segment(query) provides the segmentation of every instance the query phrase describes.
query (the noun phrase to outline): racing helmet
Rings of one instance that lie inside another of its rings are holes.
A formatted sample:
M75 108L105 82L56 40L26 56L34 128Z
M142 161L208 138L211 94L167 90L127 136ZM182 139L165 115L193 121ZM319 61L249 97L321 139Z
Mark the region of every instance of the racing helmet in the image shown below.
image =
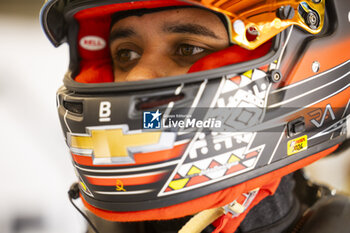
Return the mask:
M49 40L56 46L66 42L69 46L70 58L69 68L57 93L57 107L64 136L71 153L73 165L79 180L79 187L84 205L96 215L111 221L139 221L172 219L194 214L204 210L225 207L224 213L243 217L249 209L275 190L281 177L305 166L331 153L349 136L350 64L350 53L343 52L350 48L349 5L346 0L288 0L284 1L266 0L156 0L152 1L134 0L48 0L43 7L40 16L43 29ZM114 82L113 69L109 47L110 31L116 18L126 17L137 13L150 14L156 11L188 7L203 9L214 13L225 26L230 42L229 47L205 56L194 63L186 74L132 82Z

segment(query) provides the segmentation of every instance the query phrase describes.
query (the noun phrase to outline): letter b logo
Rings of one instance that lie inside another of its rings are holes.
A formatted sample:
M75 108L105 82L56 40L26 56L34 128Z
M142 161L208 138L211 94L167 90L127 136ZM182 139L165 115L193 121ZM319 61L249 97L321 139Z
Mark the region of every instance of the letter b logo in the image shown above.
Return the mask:
M111 103L108 101L104 101L100 103L99 114L99 121L102 122L108 122L110 121L111 111Z

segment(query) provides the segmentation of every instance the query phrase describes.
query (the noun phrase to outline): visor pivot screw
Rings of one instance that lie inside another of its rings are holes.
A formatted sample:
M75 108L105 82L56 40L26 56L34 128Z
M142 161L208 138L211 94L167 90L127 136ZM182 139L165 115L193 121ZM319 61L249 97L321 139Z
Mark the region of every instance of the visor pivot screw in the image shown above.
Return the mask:
M321 0L312 0L313 2L317 4L321 2Z
M315 12L311 11L307 13L306 21L308 26L312 29L314 29L314 30L318 28L320 22L319 21L318 15Z
M234 20L233 27L234 31L239 35L244 35L245 33L245 25L243 21L241 20L236 20L235 22Z
M273 83L277 83L278 82L282 79L282 75L279 70L271 70L268 75L269 80L273 82Z
M292 6L288 5L285 6L281 6L277 11L277 17L283 20L290 19L294 18L295 12Z
M320 63L318 61L314 61L312 64L312 70L315 74L316 73L320 70Z

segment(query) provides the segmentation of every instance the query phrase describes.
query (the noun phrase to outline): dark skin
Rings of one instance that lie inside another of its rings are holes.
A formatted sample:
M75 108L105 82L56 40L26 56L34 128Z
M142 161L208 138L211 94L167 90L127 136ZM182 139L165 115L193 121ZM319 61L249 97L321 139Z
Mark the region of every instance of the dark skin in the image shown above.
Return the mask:
M184 8L180 9L167 10L138 16L130 16L116 22L111 29L110 44L110 50L112 57L115 82L146 80L155 78L172 76L185 74L196 61L213 52L221 50L229 46L229 42L226 29L220 19L214 14L205 10L193 8Z

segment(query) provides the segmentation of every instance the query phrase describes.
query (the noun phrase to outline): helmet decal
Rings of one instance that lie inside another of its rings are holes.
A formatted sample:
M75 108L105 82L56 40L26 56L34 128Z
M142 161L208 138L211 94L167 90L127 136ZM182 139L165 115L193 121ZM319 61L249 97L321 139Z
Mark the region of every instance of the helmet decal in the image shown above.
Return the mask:
M117 126L87 127L87 134L80 134L68 133L67 139L72 153L79 155L92 156L93 164L131 164L135 162L133 154L141 152L145 153L173 148L175 138L175 134L170 132L143 132L140 130L129 131L128 126L126 125L115 125Z
M233 75L226 76L218 90L217 100L213 102L214 106L208 112L207 118L219 119L229 127L223 132L213 132L209 134L202 132L197 132L184 154L182 160L159 194L159 196L182 192L222 180L250 170L254 168L265 146L264 144L253 148L251 146L257 133L242 133L238 130L247 128L256 124L261 121L266 109L267 97L271 85L268 81L266 72L260 69L254 69L246 72L239 76ZM225 117L222 113L227 107L229 114Z
M287 155L292 155L298 153L302 151L307 150L307 135L305 135L289 141L288 140L287 151Z
M249 146L253 141L255 137L255 133L249 133L251 134L239 135L229 135L213 134L216 136L212 136L205 140L203 134L198 137L193 146L190 144L190 150L196 150L199 158L201 157L202 151L209 153L208 147L204 146L195 147L198 145L206 145L210 139L211 143L216 142L213 147L216 149L220 149L228 151L217 156L212 157L193 162L193 159L186 159L182 165L181 162L175 172L175 174L170 181L165 187L164 192L159 193L159 196L181 192L207 185L214 182L229 178L233 176L250 170L254 168L258 160L265 145L262 145L256 148L250 148ZM232 151L232 146L234 145L231 140L238 140L240 141L241 148ZM246 142L240 140L243 138L249 140ZM220 147L225 144L225 149Z
M350 107L349 109L350 101L350 97L348 101L348 102L339 120L329 126L311 137L310 139L313 139L325 136L326 135L330 135L335 132L341 130L342 133L347 132L348 135L349 133L349 126L348 128L349 121ZM327 111L331 111L330 113L331 119L332 121L336 120L336 118L330 104L328 104L325 109L323 113L322 120L321 124L317 125L321 128L323 124L327 115ZM314 125L315 120L316 119L312 119L310 120ZM345 116L349 116L346 119Z
M325 120L328 115L328 113L332 120L336 119L335 118L334 112L330 104L327 104L325 108L324 112L320 109L316 109L316 110L309 113L308 114L313 117L310 122L316 126L318 128L319 128L323 125Z
M106 46L106 42L103 38L96 36L92 36L86 36L80 39L79 44L81 47L87 50L93 51L100 50L104 49Z

